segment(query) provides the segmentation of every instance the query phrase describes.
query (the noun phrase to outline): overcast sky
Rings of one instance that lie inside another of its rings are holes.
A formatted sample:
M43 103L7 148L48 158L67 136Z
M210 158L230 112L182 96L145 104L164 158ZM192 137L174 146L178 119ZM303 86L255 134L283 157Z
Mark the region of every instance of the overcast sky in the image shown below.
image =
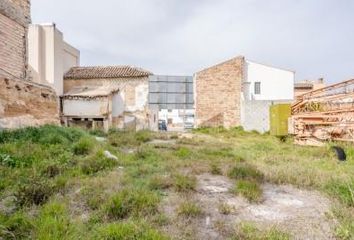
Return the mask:
M190 75L199 70L241 54L251 60L296 71L296 80L324 78L331 83L354 78L354 0L348 0L102 0L98 1L86 0L32 0L32 23L55 22L67 41L81 51L81 65L132 65L145 68L157 74Z

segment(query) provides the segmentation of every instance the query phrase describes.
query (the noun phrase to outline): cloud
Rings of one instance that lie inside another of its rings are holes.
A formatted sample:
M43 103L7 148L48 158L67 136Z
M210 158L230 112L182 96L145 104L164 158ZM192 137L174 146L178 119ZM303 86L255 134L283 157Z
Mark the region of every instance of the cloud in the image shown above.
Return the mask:
M352 30L354 2L349 0L269 0L265 1L253 0L106 0L99 1L75 0L58 0L54 1L42 0L32 0L32 13L33 23L55 21L59 29L64 32L66 40L81 50L82 56L82 64L87 65L127 64L140 66L161 74L191 74L201 69L240 54L256 61L290 69L296 70L298 79L324 77L331 82L340 81L354 76L354 50L352 46L354 34Z

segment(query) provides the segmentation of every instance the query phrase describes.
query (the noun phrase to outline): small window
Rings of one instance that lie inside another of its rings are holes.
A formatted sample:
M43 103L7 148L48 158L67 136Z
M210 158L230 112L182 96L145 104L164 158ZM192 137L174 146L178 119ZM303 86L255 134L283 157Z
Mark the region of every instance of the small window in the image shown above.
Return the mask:
M168 120L168 124L173 124L173 119L169 118Z
M171 113L172 113L172 109L168 109L168 112Z
M254 93L257 94L261 94L261 82L255 82L254 85L255 83L254 88Z

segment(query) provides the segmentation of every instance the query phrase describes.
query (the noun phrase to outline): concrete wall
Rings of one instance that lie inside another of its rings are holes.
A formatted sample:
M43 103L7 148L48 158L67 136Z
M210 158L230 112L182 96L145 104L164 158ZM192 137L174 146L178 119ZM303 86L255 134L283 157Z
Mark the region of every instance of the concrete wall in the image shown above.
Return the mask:
M293 71L285 70L261 64L257 63L247 60L245 67L245 77L243 85L244 87L244 96L246 100L289 100L293 99L294 95L294 88L295 74ZM255 82L260 82L261 90L261 94L255 94L254 88Z
M109 104L108 97L104 97L106 98L86 99L64 99L63 102L63 114L66 116L91 117L100 117L105 116L107 117L110 112L110 106Z
M243 57L238 57L196 73L194 78L195 84L195 98L196 120L196 127L209 126L215 127L218 126L230 127L241 125L241 105L241 86L244 76L244 65L245 61Z
M62 95L64 91L63 87L64 85L63 79L64 75L71 67L78 66L80 63L80 52L76 49L68 44L63 39L63 34L56 28L55 24L36 24L34 25L30 25L28 34L29 56L28 60L29 62L30 75L33 81L39 83L48 85L52 87L56 90L57 95Z
M242 127L247 131L252 131L254 130L259 132L260 133L264 133L270 131L270 106L275 104L286 103L291 103L291 101L269 101L261 100L263 101L256 100L252 100L250 101L242 101Z

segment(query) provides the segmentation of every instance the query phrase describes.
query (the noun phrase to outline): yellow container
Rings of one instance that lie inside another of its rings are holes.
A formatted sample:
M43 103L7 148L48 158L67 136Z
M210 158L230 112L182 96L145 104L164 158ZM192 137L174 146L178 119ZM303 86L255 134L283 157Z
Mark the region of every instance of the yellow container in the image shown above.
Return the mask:
M284 136L288 135L288 120L291 115L291 104L275 104L270 107L270 134L276 136Z

